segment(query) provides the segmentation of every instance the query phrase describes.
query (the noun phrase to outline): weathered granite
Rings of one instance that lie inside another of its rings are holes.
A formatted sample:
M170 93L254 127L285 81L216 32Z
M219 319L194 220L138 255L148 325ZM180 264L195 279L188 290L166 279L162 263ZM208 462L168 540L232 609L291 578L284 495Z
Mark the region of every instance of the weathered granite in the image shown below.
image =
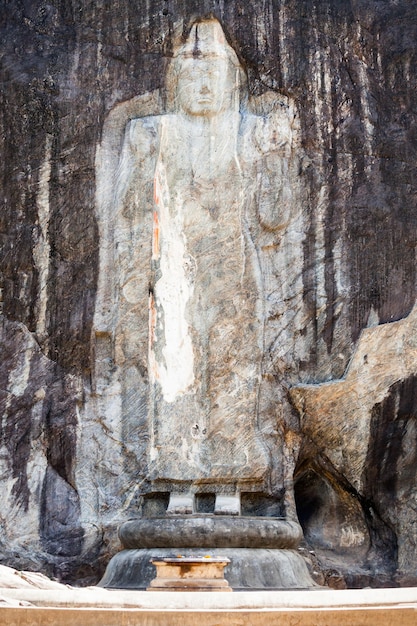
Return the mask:
M383 559L390 555L395 559L399 572L409 571L415 566L417 555L414 542L404 536L402 529L412 515L415 505L415 497L410 489L408 480L417 475L416 459L413 447L415 435L415 404L417 357L417 308L416 305L406 319L365 329L360 336L356 350L343 379L322 384L294 386L289 393L301 416L301 427L309 441L309 451L302 449L295 477L295 489L299 491L299 516L306 536L315 546L345 554L351 562L353 554L364 561ZM381 363L381 352L385 357Z
M364 463L335 463L334 452L345 447L331 440L332 420L321 426L324 445L318 450L287 398L288 387L340 380L353 354L362 328L404 319L415 303L416 183L416 15L413 3L325 1L234 2L156 0L141 8L123 0L111 3L18 3L11 0L2 23L1 147L2 151L1 274L3 311L1 377L1 446L2 554L5 561L51 572L69 580L91 580L117 546L114 527L146 508L141 494L148 490L142 405L137 405L136 378L122 382L136 391L125 399L128 418L120 424L117 389L113 396L115 413L101 411L94 383L97 364L109 369L107 337L92 337L95 303L100 299L100 231L95 208L95 160L103 145L105 122L116 125L119 111L133 120L139 114L155 116L166 109L164 79L180 31L187 32L194 19L213 11L248 76L248 91L254 107L268 90L297 108L302 159L299 164L300 199L286 226L264 243L266 300L262 391L259 397L263 441L272 459L270 480L281 514L295 514L292 479L296 464L296 497L308 538L318 554L331 551L327 568L342 569L349 584L401 583L415 579L413 504L415 497L414 455L415 371L397 379L369 402L364 427L357 439L359 456L367 448ZM383 344L377 356L382 371L390 365ZM351 428L344 442L351 452ZM317 530L324 521L325 536Z
M2 590L9 589L29 589L62 591L66 591L69 587L51 579L38 572L23 571L17 570L0 564L0 587Z

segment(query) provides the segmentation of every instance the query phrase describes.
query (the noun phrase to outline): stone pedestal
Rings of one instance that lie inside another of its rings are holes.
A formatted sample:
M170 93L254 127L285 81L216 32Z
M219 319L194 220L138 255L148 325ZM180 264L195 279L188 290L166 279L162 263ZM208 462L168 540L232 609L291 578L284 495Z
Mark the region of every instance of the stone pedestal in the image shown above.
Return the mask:
M227 557L230 561L223 571L232 589L304 589L316 586L308 572L305 562L296 549L302 537L301 527L295 522L276 518L219 516L191 516L190 515L132 520L122 525L119 532L122 543L125 549L112 558L100 583L103 588L147 589L155 577L155 567L151 562L175 558L180 554L191 559L207 556L217 559Z
M157 574L155 579L151 581L148 591L233 591L224 577L224 568L231 561L225 557L212 557L208 555L204 557L184 557L180 556L175 558L156 559L152 560L152 564L156 567Z

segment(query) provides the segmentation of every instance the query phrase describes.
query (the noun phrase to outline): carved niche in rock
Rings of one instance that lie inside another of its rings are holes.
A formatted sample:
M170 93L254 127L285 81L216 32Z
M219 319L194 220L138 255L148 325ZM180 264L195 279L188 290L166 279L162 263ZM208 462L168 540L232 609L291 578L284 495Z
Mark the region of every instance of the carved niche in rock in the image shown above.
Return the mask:
M245 486L251 491L270 489L271 452L262 437L265 430L260 402L265 352L265 296L268 279L268 251L278 246L280 234L287 225L294 201L292 148L296 131L294 107L282 96L266 94L250 107L245 72L216 19L195 22L186 41L176 50L168 72L165 109L156 97L136 98L109 116L97 162L100 239L100 274L95 320L96 352L95 387L102 411L125 422L125 439L137 428L144 479L155 489L170 490L172 483Z

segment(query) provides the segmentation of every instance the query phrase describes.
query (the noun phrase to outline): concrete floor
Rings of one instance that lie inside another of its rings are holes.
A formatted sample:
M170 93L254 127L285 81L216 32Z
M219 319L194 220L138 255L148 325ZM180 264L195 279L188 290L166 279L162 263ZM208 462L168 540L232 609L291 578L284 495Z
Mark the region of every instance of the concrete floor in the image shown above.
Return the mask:
M11 626L199 626L369 626L417 626L417 588L344 590L285 591L217 593L187 592L154 592L111 590L96 588L79 589L69 588L64 590L14 589L0 589L0 625Z

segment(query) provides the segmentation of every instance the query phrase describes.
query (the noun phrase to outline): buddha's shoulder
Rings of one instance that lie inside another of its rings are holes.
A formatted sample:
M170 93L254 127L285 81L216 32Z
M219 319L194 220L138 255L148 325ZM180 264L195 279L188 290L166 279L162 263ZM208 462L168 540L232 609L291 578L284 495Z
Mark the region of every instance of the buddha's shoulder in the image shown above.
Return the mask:
M251 145L253 149L262 154L274 152L287 157L294 138L294 128L292 124L292 120L280 108L266 112L247 112L242 116L241 127L241 135L246 139L246 143Z
M152 116L133 118L127 123L125 133L125 145L131 150L136 153L143 153L150 155L157 149L159 144L162 121L165 116L163 115L156 115Z
M134 142L139 138L148 137L150 140L157 135L160 124L161 116L157 116L150 116L138 118L134 118L130 120L127 124L126 129L126 133L129 139Z

